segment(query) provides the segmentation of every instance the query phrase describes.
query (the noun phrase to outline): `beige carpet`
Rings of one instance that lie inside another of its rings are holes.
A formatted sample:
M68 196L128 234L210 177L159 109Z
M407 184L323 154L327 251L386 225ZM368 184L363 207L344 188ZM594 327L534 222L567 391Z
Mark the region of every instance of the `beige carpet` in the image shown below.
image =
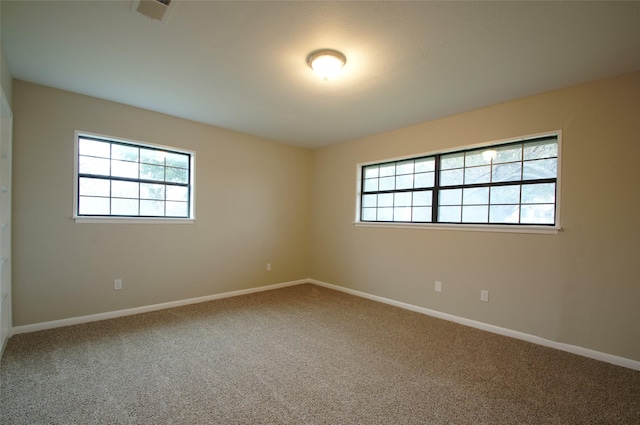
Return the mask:
M304 285L100 322L14 336L10 339L0 366L0 424L20 424L640 424L640 372L477 330L305 283Z

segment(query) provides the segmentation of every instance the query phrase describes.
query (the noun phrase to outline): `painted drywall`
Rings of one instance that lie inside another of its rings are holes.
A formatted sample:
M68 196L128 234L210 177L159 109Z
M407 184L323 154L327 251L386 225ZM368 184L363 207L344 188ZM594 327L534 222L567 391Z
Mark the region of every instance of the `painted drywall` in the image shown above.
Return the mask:
M311 151L98 99L14 80L14 96L13 305L15 326L81 316L215 294L308 278L309 191L311 175ZM196 224L79 224L72 221L73 153L75 130L196 151ZM114 291L113 282L117 278L123 278L123 290ZM272 271L266 272L267 262L272 262Z
M0 39L0 87L10 107L12 106L12 76Z
M640 180L637 163L640 153L640 72L544 94L319 149L314 152L311 221L311 276L317 280L541 337L635 360L640 360L640 220ZM358 227L353 225L356 201L356 176L358 163L433 152L545 132L562 129L561 230L558 234L524 234L423 229ZM480 302L480 289L490 290L490 302ZM434 292L435 280L442 281L442 293Z

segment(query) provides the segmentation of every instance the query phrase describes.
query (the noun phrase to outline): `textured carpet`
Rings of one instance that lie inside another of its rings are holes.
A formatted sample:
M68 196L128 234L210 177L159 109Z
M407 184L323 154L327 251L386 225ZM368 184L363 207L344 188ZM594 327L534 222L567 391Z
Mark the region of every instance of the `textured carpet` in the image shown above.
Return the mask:
M12 336L0 365L0 424L20 424L640 424L640 372L489 333L305 283L293 287L105 321Z

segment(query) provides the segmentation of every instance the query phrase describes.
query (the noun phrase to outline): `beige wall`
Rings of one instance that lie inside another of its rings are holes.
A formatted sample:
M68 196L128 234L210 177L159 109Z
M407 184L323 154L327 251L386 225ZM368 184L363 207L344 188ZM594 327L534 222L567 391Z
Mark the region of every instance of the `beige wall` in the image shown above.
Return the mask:
M11 108L12 102L12 77L11 73L2 45L1 38L0 41L0 87L6 98Z
M14 199L13 290L14 326L105 312L308 278L309 189L311 176L311 151L297 148L160 114L16 80L14 84ZM196 223L192 225L170 224L76 224L72 219L72 195L74 129L196 151ZM114 278L123 278L124 290L113 291ZM266 272L266 262L273 262L273 271Z
M314 154L311 223L311 277L322 281L549 339L640 361L640 178L638 173L640 153L640 73L624 76L519 100L317 150ZM448 149L562 129L562 183L561 224L564 230L556 235L496 233L427 229L373 228L354 226L357 163ZM490 303L484 303L479 300L480 289L490 290ZM434 280L443 281L443 293L434 292Z
M640 183L636 163L640 153L640 72L482 109L317 150L313 152L122 105L18 81L14 82L14 326L129 308L311 277L323 281L501 327L640 361L640 248ZM562 129L562 232L555 235L354 227L356 163L465 146ZM76 129L197 151L196 225L75 224L72 220L73 133ZM479 302L479 289L490 290L490 303ZM114 278L124 278L124 290L113 291ZM435 279L443 282L443 293L432 290ZM264 271L268 261L273 262L273 272Z
M10 70L3 50L0 44L0 86L10 107L12 104L12 78Z

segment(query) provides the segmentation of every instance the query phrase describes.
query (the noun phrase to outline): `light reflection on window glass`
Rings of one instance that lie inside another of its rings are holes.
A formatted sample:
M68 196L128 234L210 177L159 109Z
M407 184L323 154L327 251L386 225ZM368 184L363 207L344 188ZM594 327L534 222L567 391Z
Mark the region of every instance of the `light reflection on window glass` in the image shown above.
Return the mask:
M558 172L558 138L550 137L470 149L466 151L437 154L428 157L404 159L362 167L361 221L431 222L436 217L436 222L452 223L499 224L556 224L556 196Z
M77 136L77 216L84 216L171 217L189 217L192 189L190 184L191 174L191 154L149 147L139 146L133 143L128 143L84 136ZM365 190L377 190L377 180L372 178L369 184L365 183ZM369 174L378 172L379 166L373 166Z

